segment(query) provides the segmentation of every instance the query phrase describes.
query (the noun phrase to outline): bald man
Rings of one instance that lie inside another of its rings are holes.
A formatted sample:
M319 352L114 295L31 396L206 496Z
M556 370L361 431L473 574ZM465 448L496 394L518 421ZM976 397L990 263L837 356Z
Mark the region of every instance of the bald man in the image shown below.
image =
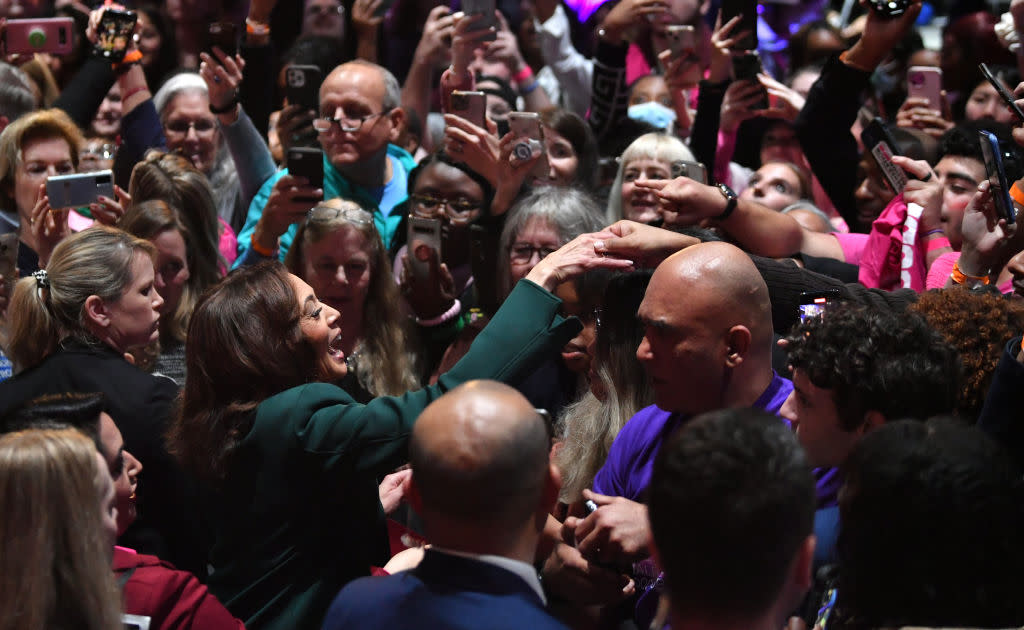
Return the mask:
M374 222L387 248L402 218L402 214L391 211L407 199L408 173L417 165L411 155L395 144L404 125L399 82L387 69L362 59L339 65L324 80L320 87L318 120L313 124L324 126L317 136L323 152L323 184L321 189L302 178L293 177L286 168L273 175L263 184L250 205L245 224L238 236L239 254L235 268L273 257L283 260L294 238L297 227L318 198L326 200L339 197L356 201L373 213Z
M726 242L697 244L669 257L656 268L638 312L646 332L636 354L645 367L653 384L656 405L641 410L621 429L593 483L594 492L584 491L585 498L595 501L597 509L584 519L568 518L564 525L575 532L577 548L585 559L627 570L634 562L648 558L651 538L644 497L658 451L668 437L694 415L725 408L755 407L776 415L792 389L792 383L774 372L771 363L772 326L770 297L763 279L747 255ZM634 574L639 589L644 589L644 577L657 577L652 565L648 573Z
M347 585L334 601L324 623L324 630L418 627L435 629L481 627L509 630L527 628L554 630L565 628L545 611L546 600L532 562L547 514L556 501L561 484L558 471L550 461L550 438L547 426L525 398L511 387L492 381L472 381L459 386L427 407L415 424L410 443L410 459L413 471L409 501L422 518L427 539L432 544L418 567L383 578L362 578Z

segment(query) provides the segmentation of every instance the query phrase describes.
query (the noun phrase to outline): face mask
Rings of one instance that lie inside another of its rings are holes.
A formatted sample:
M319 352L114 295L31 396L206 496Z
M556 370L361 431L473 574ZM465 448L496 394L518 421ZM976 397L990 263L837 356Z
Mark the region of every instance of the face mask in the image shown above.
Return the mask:
M667 130L673 125L676 119L676 113L671 109L657 102L651 101L640 104L630 106L627 111L629 118L646 122L660 129Z

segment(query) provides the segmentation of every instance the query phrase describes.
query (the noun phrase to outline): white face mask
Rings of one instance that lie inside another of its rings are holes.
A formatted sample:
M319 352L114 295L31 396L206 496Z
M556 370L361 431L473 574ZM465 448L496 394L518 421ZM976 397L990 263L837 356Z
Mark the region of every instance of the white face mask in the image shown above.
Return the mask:
M671 109L655 101L650 101L639 104L630 106L627 111L629 118L646 122L658 128L670 133L676 119L676 113Z

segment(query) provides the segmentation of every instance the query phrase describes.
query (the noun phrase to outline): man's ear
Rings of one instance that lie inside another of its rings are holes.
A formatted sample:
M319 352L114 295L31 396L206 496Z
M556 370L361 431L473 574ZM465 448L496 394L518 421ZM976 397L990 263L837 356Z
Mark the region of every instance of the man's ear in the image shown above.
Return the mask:
M726 352L726 366L730 368L737 368L743 361L748 352L751 345L752 336L750 331L746 326L736 325L729 329L726 340L727 349Z
M873 410L867 412L864 417L864 421L860 426L858 430L861 435L864 435L873 430L882 427L886 422L886 418L881 412Z
M388 141L393 144L398 141L405 126L406 122L406 115L404 109L399 105L391 110L388 115L392 127L388 136Z
M104 329L110 326L110 315L109 310L103 299L96 295L89 295L86 299L83 309L85 315L86 323Z

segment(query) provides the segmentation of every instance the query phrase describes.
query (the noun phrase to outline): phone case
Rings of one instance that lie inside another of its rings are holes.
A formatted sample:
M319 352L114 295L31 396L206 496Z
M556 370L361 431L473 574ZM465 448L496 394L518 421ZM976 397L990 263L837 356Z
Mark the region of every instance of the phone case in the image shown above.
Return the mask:
M495 41L497 36L497 30L499 26L495 17L496 5L495 0L462 0L461 4L463 12L468 15L482 14L484 17L478 20L473 26L473 31L489 28L493 29L490 33L482 37L480 41Z
M288 65L285 71L286 87L286 94L289 104L296 104L308 109L319 110L319 90L322 79L321 69L314 65Z
M1020 123L1024 123L1024 112L1016 103L1015 98L999 80L993 75L988 67L985 63L980 63L979 68L983 75L996 90L1004 102L1014 113L1017 117Z
M725 24L734 17L743 14L739 24L733 29L733 33L738 33L745 30L750 34L736 42L736 50L756 50L758 46L757 29L757 0L723 0L720 12L721 24Z
M114 62L118 62L122 60L135 27L137 17L135 13L107 8L103 12L97 32L97 41L96 48L99 55Z
M218 47L228 56L235 56L238 52L238 30L235 24L228 22L215 22L209 25L208 31L210 54L213 55L212 50L214 46Z
M477 91L459 91L457 90L452 92L451 97L452 113L486 130L486 93Z
M406 257L409 257L411 267L415 276L419 278L425 278L429 273L429 260L420 260L416 255L416 250L420 245L424 245L437 252L438 260L441 261L441 232L442 228L441 221L437 219L430 219L419 217L409 216Z
M306 178L310 186L323 189L323 154L320 149L303 147L293 147L288 150L287 157L287 165L289 174Z
M77 174L49 177L46 182L46 191L51 208L57 209L83 207L95 202L99 196L114 197L113 177L110 169L91 173Z
M998 138L993 134L987 131L981 130L979 136L986 169L986 173L990 183L990 191L997 213L1009 223L1014 223L1016 219L1016 209L1009 193L1010 184L1006 176L1002 160L1002 154Z
M942 72L940 68L923 66L914 66L908 69L907 78L908 96L928 99L930 109L942 110L942 103L941 93L942 87Z
M539 158L531 172L532 176L539 179L547 179L550 168L548 161L543 131L539 115L534 113L514 112L509 114L508 118L510 130L516 137L523 140L513 147L513 154L520 159L527 159L534 155L539 154Z
M687 177L706 185L707 183L707 171L705 165L699 162L691 162L683 160L679 160L672 163L671 168L672 177Z
M47 53L59 55L66 55L72 52L74 39L73 34L74 23L72 18L43 18L39 19L8 20L4 29L4 38L6 53L11 54Z
M763 72L763 69L760 57L757 53L750 53L738 56L732 58L732 68L734 80L758 82L758 75ZM768 109L770 105L767 90L762 87L762 99L753 105L751 109L755 110Z

